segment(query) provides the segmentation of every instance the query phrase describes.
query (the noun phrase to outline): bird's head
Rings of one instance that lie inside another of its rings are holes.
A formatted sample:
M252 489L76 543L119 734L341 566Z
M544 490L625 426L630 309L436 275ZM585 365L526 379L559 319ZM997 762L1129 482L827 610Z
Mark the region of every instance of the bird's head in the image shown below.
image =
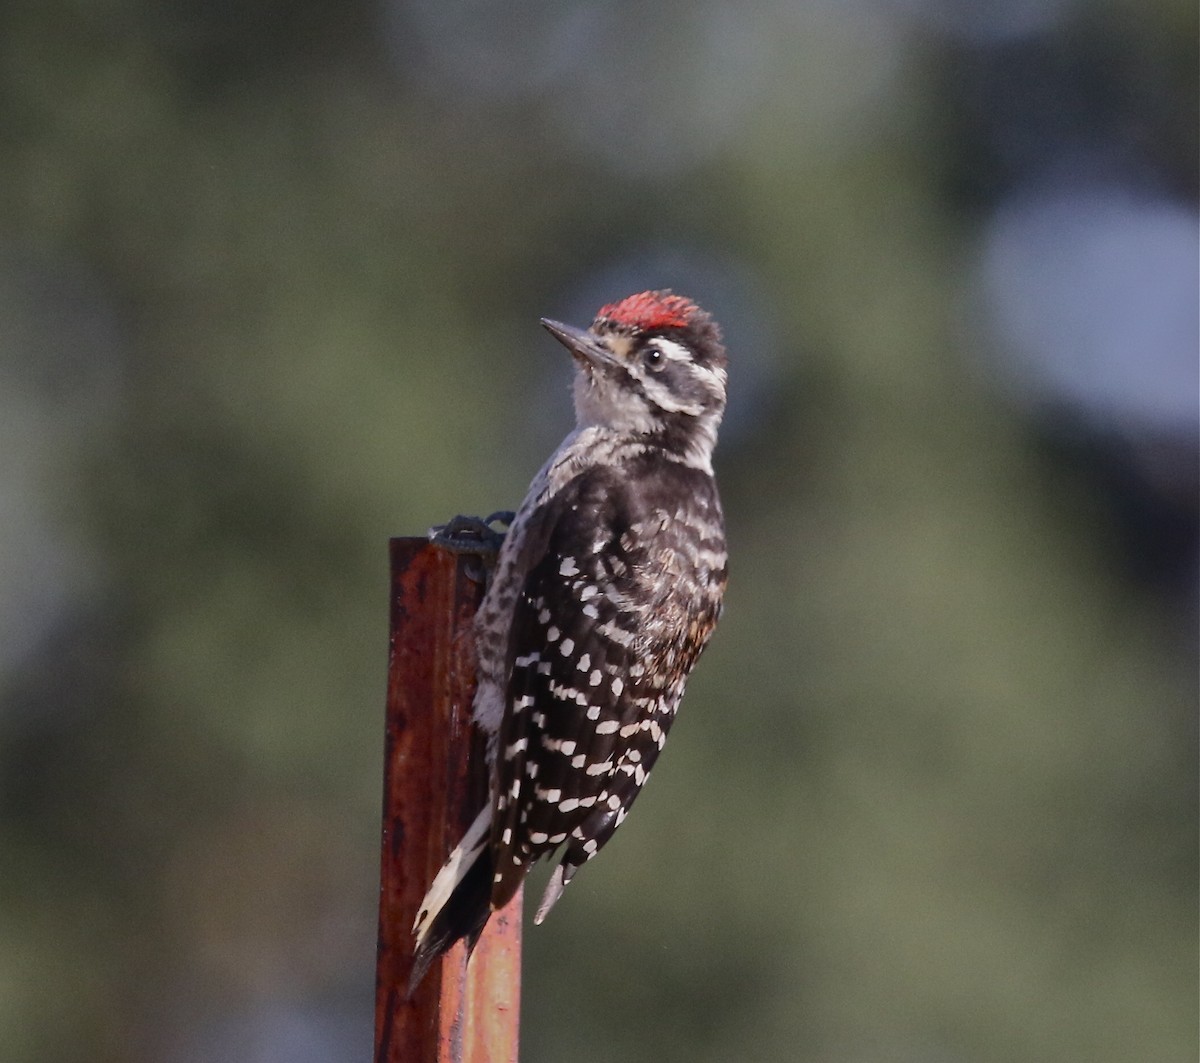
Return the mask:
M726 400L726 356L719 328L711 316L687 298L665 291L646 291L602 307L587 330L544 318L541 324L569 350L576 361L575 404L579 427L598 425L645 440L684 457L689 463L708 467Z

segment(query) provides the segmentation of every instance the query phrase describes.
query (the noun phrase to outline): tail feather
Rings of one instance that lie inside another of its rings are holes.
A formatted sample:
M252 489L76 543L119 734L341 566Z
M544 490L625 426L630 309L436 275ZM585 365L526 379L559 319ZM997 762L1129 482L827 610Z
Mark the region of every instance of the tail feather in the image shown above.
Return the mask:
M433 881L422 903L413 927L416 943L409 987L410 995L420 983L432 962L461 938L468 938L468 949L473 948L489 917L493 871L493 860L489 845L491 809L484 808Z
M555 869L546 887L540 904L534 918L535 925L540 925L561 896L565 888L578 869L576 865L569 863L566 855L562 861Z

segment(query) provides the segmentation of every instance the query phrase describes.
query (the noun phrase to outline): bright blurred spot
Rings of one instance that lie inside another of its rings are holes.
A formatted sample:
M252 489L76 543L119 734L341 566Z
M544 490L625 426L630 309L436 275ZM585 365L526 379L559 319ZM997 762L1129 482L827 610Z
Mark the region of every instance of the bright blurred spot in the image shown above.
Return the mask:
M1198 361L1200 341L1197 318L1200 245L1195 211L1170 201L1140 196L1118 185L1051 186L1026 190L1003 203L988 227L979 264L979 284L1007 373L1032 402L1064 405L1107 427L1196 435L1197 429Z

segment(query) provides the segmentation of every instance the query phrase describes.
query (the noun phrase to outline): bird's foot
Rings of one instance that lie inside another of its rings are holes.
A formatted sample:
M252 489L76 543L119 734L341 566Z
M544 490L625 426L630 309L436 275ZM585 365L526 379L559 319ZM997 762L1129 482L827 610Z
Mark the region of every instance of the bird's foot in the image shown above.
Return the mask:
M485 582L488 574L495 563L497 555L505 537L506 531L493 527L494 524L510 525L514 517L513 511L497 511L484 518L458 515L445 524L433 526L428 532L430 541L454 553L474 555L480 559L481 567L468 566L467 575L477 582Z

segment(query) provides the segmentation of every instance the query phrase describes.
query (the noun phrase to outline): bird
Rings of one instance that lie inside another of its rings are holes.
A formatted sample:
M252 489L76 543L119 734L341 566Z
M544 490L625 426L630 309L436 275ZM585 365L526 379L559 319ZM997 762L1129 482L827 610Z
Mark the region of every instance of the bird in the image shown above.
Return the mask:
M724 518L711 462L726 402L727 357L718 323L692 300L668 290L650 290L604 305L586 330L544 318L540 323L573 356L575 425L534 478L500 543L484 596L472 626L477 682L471 717L485 736L490 798L435 877L417 913L410 993L435 959L462 937L472 949L491 914L507 905L534 863L562 851L533 920L540 925L578 869L600 850L625 818L662 750L689 677L719 618L728 572Z

